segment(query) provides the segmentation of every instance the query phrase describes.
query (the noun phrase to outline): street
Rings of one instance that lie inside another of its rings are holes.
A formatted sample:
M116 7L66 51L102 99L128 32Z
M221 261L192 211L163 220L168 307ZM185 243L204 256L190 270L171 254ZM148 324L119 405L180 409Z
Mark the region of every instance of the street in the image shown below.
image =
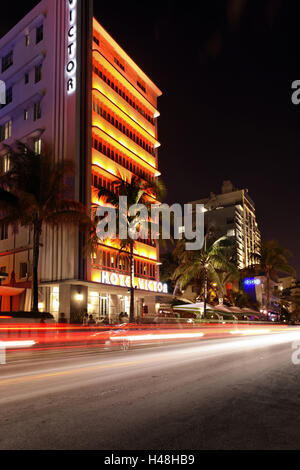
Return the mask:
M216 449L299 449L300 429L300 417L298 413L300 398L300 367L292 363L292 342L300 336L300 330L286 333L237 338L204 340L124 351L100 352L94 349L69 353L59 352L45 352L33 355L9 355L7 365L0 366L0 449L67 449L112 450L191 450Z

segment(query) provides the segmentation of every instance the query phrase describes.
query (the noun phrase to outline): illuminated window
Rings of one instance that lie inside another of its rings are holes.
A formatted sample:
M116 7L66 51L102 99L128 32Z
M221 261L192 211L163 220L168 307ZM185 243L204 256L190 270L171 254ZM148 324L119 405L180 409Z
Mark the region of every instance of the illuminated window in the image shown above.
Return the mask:
M58 313L59 309L59 287L52 287L50 293L50 312L53 313Z
M34 150L36 154L40 155L41 153L42 147L41 149L42 145L42 141L40 137L39 139L36 139L34 143Z
M42 111L41 110L41 103L39 102L34 104L34 121L35 121L41 118Z
M230 237L234 237L235 235L235 231L233 228L232 230L228 230L227 232L227 236Z
M27 48L30 44L30 36L31 35L27 34L25 36L25 45Z
M0 142L1 142L11 137L12 123L12 121L11 120L0 126Z

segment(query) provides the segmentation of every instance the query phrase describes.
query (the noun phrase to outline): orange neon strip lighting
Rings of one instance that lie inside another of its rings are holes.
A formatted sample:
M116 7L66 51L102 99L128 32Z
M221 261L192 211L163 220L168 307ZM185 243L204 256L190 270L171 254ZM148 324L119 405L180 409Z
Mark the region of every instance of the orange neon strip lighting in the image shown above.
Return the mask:
M92 125L93 129L104 134L105 138L109 138L113 141L113 145L115 145L130 158L133 158L138 164L143 165L150 171L156 175L154 176L160 176L161 174L156 167L156 157L151 158L151 163L146 159L150 157L150 154L144 157L140 155L133 150L124 143L122 138L119 140L117 135L113 135L115 133L110 131L116 129L112 125L95 113L96 122L98 117L103 119L105 125L106 121L111 128L104 128L107 126L100 127L96 124ZM120 133L122 136L127 137L122 134Z
M159 112L155 107L142 92L141 90L131 83L125 75L120 71L103 55L99 49L93 47L92 52L98 54L100 63L104 63L108 70L112 75L116 75L119 81L124 84L124 86L128 88L130 92L136 96L140 100L144 103L146 107L150 107L155 117L159 116ZM158 89L157 97L161 96L162 92ZM140 72L145 75L142 71ZM149 80L148 78L147 76L147 80Z
M157 148L161 146L160 142L129 115L128 116L127 112L121 109L118 104L115 103L108 97L98 88L94 88L91 90L101 94L103 100L104 97L104 99L105 103L114 113L113 108L117 108L116 113L117 114L123 118L125 122L126 122L138 132L144 136L150 143L154 144L155 148Z

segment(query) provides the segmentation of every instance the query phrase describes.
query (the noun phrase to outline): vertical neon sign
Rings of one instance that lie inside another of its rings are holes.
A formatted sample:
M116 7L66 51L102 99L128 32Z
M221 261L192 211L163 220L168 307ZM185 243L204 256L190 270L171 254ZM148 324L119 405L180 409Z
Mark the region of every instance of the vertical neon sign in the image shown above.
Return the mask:
M76 76L77 62L76 58L77 38L77 30L76 26L77 12L77 0L67 0L68 16L67 41L67 62L66 66L67 82L67 93L70 95L76 91Z

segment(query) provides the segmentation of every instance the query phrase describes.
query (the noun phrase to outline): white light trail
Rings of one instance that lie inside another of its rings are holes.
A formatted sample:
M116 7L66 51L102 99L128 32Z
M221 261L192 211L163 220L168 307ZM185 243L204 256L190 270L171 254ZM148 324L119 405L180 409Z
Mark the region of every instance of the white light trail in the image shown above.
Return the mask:
M251 335L262 334L266 334L271 332L271 330L267 329L262 329L258 330L252 329L253 330L249 329L250 330L236 330L230 331L230 334L235 335Z
M22 348L29 347L37 343L33 340L21 340L19 341L0 341L0 364L6 364L6 349L11 348Z
M180 333L178 334L153 334L139 335L123 336L111 337L112 342L113 341L140 341L168 339L180 339L195 338L199 338L204 336L204 333Z

